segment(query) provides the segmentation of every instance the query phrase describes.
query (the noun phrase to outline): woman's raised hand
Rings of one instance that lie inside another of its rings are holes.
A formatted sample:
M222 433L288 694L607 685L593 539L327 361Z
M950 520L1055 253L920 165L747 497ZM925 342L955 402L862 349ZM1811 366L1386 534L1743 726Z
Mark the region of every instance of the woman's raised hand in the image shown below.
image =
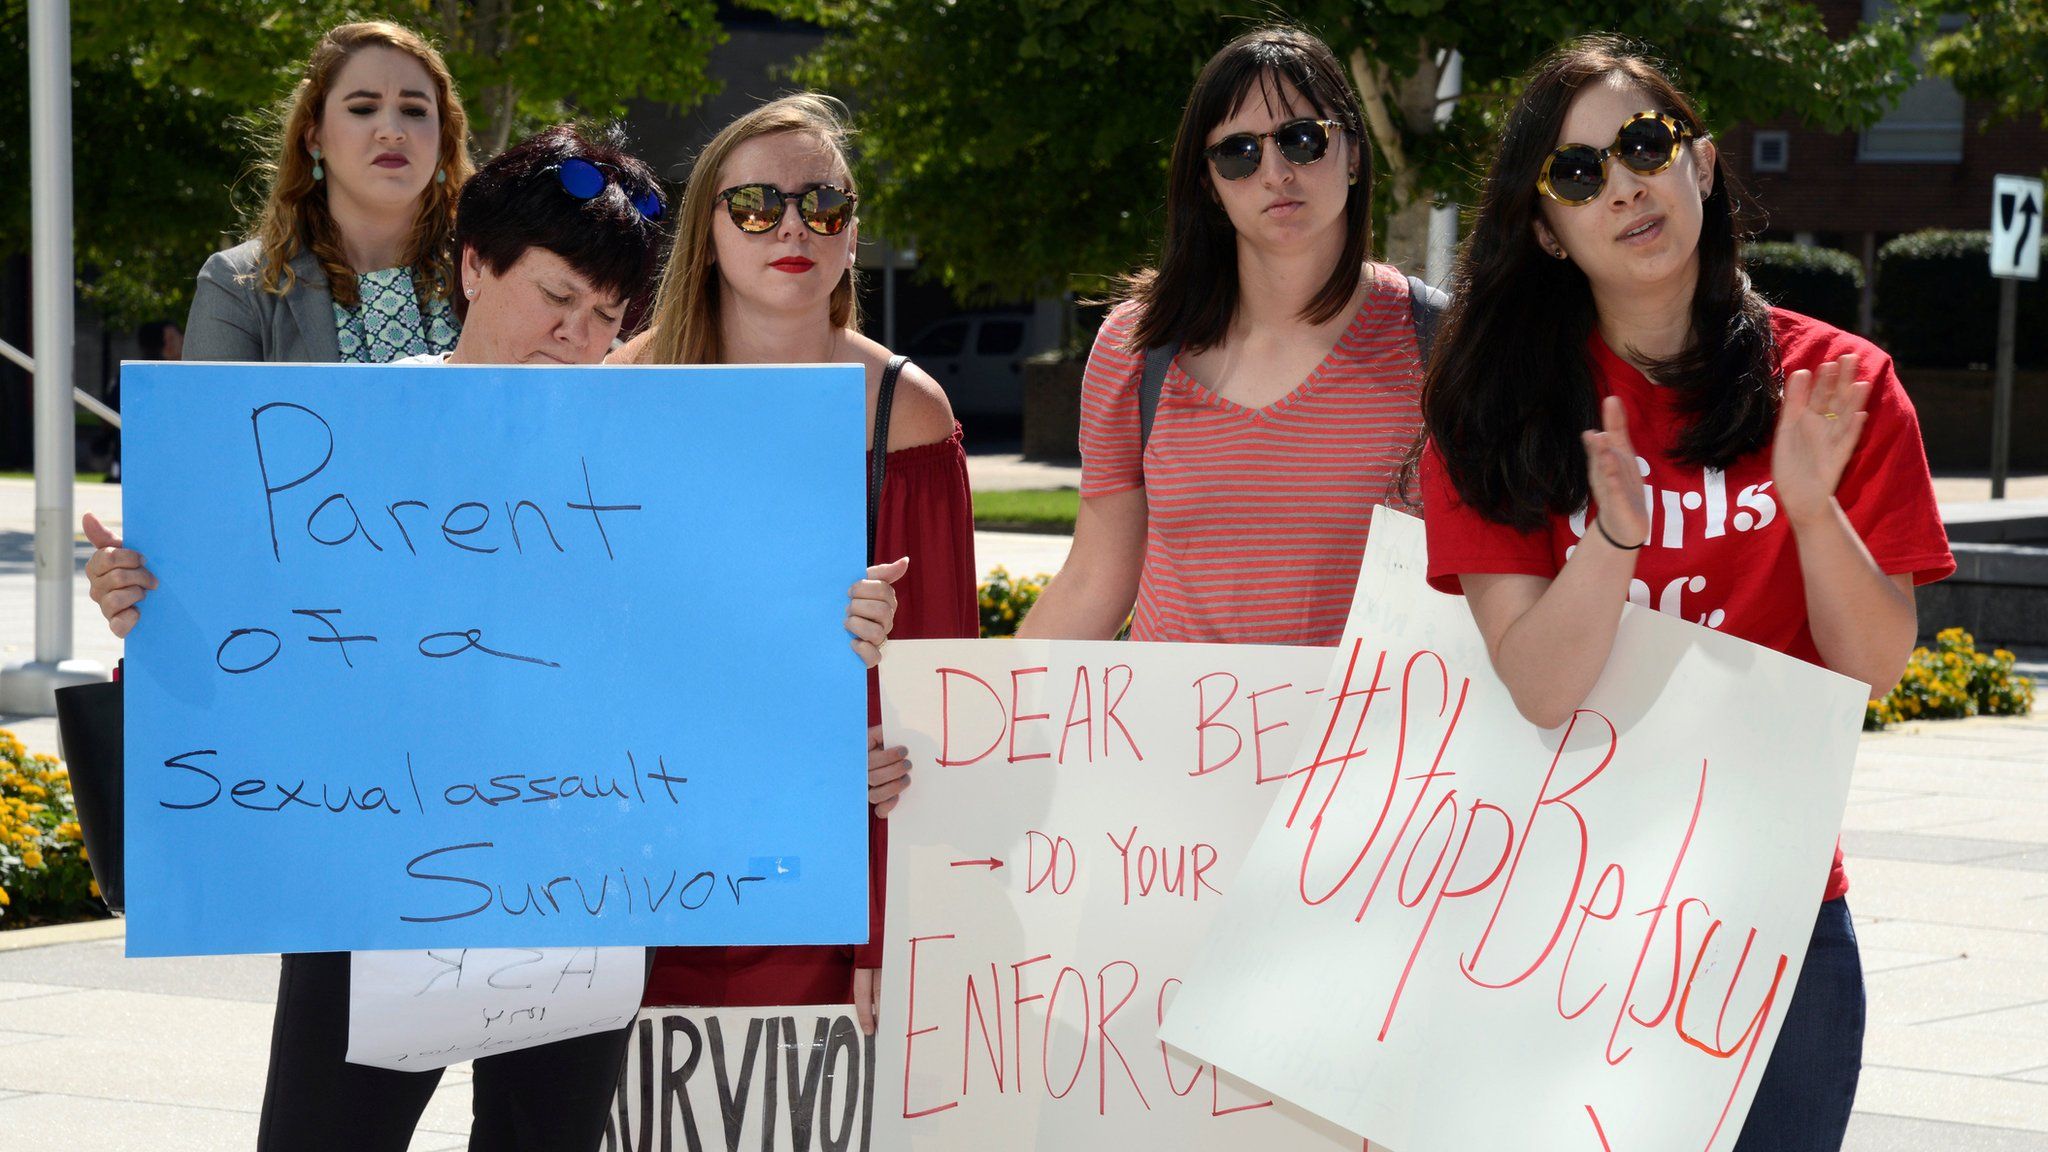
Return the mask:
M125 637L139 620L139 604L148 591L157 587L157 579L145 568L140 553L121 547L122 542L90 512L81 520L84 533L95 550L86 567L90 596L102 613L115 637Z
M1589 487L1599 530L1605 533L1610 542L1622 548L1636 548L1647 541L1649 524L1642 491L1642 473L1628 435L1625 409L1617 397L1606 397L1601 405L1602 429L1582 432L1582 440L1587 454Z
M1773 443L1771 471L1776 498L1794 526L1825 514L1867 419L1865 408L1870 391L1869 381L1856 379L1857 357L1853 353L1823 364L1816 373L1801 368L1788 375Z

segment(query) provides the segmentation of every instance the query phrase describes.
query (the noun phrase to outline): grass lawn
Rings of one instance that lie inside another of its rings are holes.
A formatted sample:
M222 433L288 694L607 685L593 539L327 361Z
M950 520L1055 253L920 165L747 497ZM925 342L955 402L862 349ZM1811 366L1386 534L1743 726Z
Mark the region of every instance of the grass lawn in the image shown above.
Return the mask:
M81 483L104 483L106 479L105 473L101 471L81 471L76 473L76 480ZM34 480L34 473L30 471L7 470L0 470L0 478L26 480Z
M1078 509L1079 495L1077 489L1069 488L979 492L973 494L974 521L977 529L1072 534Z

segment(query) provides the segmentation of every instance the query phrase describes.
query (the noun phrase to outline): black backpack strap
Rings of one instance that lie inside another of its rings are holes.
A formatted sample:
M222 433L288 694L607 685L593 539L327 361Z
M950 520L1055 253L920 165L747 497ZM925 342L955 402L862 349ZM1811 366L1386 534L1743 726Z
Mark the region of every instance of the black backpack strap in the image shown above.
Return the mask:
M1435 334L1441 314L1448 306L1450 298L1447 293L1429 285L1418 277L1407 277L1411 298L1411 315L1416 335L1418 358L1426 368L1430 357Z
M1156 416L1167 371L1182 346L1178 342L1146 349L1139 390L1140 440L1140 466Z
M871 564L875 562L876 538L881 494L886 468L889 423L896 381L909 358L897 354L888 361L879 384L873 421L873 439L870 452L866 507L867 521L867 552Z

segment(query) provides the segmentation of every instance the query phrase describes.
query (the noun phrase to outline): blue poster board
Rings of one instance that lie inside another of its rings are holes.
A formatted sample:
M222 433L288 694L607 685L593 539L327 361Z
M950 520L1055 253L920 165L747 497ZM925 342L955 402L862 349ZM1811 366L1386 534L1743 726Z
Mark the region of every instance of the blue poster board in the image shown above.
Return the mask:
M847 590L864 568L863 372L857 367L561 367L125 364L125 537L159 579L126 646L128 954L136 955L499 946L840 943L866 939L865 675L843 629Z

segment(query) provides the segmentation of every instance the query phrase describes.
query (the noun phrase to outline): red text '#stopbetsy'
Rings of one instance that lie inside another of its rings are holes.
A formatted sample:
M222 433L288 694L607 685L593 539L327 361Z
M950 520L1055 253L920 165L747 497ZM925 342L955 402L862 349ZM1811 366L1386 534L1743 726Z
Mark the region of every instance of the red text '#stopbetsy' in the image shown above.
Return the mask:
M1283 805L1297 851L1292 898L1302 906L1349 921L1360 934L1401 944L1376 972L1376 1014L1368 1023L1380 1044L1403 1028L1430 1028L1428 1012L1415 1013L1407 996L1420 972L1453 970L1473 989L1527 1012L1536 1001L1615 1068L1630 1060L1640 1043L1682 1043L1703 1060L1696 1074L1719 1076L1723 1100L1692 1146L1712 1145L1740 1089L1763 1071L1759 1052L1769 1026L1790 998L1784 941L1762 944L1757 927L1725 920L1687 882L1686 861L1703 824L1715 820L1716 770L1712 758L1627 741L1601 712L1581 708L1562 730L1548 756L1476 789L1460 776L1460 728L1471 702L1473 676L1433 651L1387 651L1355 640L1338 651L1343 673ZM1659 781L1666 807L1653 821L1620 830L1595 815L1622 778L1639 788L1649 776ZM1588 1114L1598 1124L1598 1085L1589 1085Z

